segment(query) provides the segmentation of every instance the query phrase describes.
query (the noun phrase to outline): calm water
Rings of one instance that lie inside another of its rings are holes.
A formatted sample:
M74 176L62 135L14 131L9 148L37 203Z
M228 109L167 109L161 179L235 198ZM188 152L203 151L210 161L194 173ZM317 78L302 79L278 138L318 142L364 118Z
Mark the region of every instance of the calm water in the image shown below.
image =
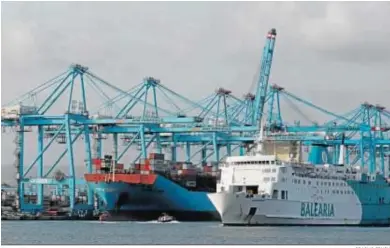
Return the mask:
M355 227L351 228L341 227L222 227L218 222L198 223L189 223L125 222L115 222L101 223L97 222L59 221L1 221L1 244L8 244L357 244L371 244L386 245L390 244L390 228L363 228Z

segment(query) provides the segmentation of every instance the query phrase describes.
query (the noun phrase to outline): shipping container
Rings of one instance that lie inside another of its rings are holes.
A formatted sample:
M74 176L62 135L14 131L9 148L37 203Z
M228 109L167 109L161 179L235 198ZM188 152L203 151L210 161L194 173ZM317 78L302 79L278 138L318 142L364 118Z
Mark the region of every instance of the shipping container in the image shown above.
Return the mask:
M119 170L123 170L124 168L124 164L118 164L120 163L116 164L115 168Z
M156 153L150 153L149 155L149 159L164 160L164 156L165 158L164 154Z
M7 119L13 119L17 118L21 115L29 115L36 114L37 112L37 108L33 106L16 105L14 106L3 107L2 110L2 118Z
M196 173L197 175L196 170L187 169L183 169L182 171L181 169L181 174L184 175L196 175Z
M92 164L95 165L101 165L102 163L102 159L98 158L93 158L92 160Z

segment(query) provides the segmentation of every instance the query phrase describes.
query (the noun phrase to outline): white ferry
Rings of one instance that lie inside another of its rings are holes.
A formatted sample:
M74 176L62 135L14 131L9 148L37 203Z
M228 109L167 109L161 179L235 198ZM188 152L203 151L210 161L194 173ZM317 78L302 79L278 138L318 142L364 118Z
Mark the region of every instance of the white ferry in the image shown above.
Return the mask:
M312 165L290 160L281 161L277 155L263 155L260 148L254 155L228 157L220 167L221 171L221 178L217 185L217 192L207 195L220 214L223 225L361 225L390 226L390 182L381 174L369 175L366 170L359 167L345 166L342 159L339 159L339 164ZM339 158L343 158L344 149L342 146Z

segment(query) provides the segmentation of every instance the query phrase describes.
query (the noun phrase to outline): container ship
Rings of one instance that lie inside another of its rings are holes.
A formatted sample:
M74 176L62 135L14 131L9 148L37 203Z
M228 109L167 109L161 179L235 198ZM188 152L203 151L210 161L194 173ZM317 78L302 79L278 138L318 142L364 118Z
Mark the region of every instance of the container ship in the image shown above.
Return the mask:
M141 160L139 164L132 165L129 169L125 170L123 164L119 164L114 162L111 155L105 155L103 159L93 159L93 163L95 168L95 173L84 175L88 187L92 188L95 193L103 204L102 208L108 212L113 220L156 220L163 212L175 217L179 221L207 221L220 220L220 216L207 196L208 193L216 192L216 186L219 175L216 164L209 164L204 166L200 169L190 163L168 161L164 159L164 154L150 153L147 159Z
M228 157L225 163L220 165L221 173L221 179L217 186L217 192L208 195L219 213L224 225L243 225L247 226L262 225L325 225L390 226L390 178L380 173L368 173L367 169L356 166L344 165L343 159L344 153L343 145L340 149L340 156L337 164L326 164L314 165L292 160L282 160L276 155L265 155L258 151L251 155L244 156Z

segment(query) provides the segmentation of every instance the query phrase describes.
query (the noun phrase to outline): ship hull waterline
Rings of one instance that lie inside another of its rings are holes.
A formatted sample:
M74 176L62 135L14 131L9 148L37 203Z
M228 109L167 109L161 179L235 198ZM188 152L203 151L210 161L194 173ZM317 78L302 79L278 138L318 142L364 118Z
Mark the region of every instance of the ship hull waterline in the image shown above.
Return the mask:
M346 206L340 206L328 204L327 205L318 203L313 204L296 201L287 202L282 200L262 199L255 200L247 197L243 194L221 193L212 193L207 195L215 206L220 215L223 226L361 226L386 227L390 227L390 218L386 212L390 213L390 204L383 204L377 210L385 214L383 218L370 219L362 218L364 211L360 205L352 205L347 208L343 208L343 213L336 213L336 209L338 210Z
M130 184L123 182L87 182L88 186L96 193L103 202L103 209L111 214L110 219L118 221L146 221L155 220L164 213L174 216L177 221L220 221L220 217L214 206L207 197L208 192L190 191L162 176L156 175L156 177L150 185L138 184Z

